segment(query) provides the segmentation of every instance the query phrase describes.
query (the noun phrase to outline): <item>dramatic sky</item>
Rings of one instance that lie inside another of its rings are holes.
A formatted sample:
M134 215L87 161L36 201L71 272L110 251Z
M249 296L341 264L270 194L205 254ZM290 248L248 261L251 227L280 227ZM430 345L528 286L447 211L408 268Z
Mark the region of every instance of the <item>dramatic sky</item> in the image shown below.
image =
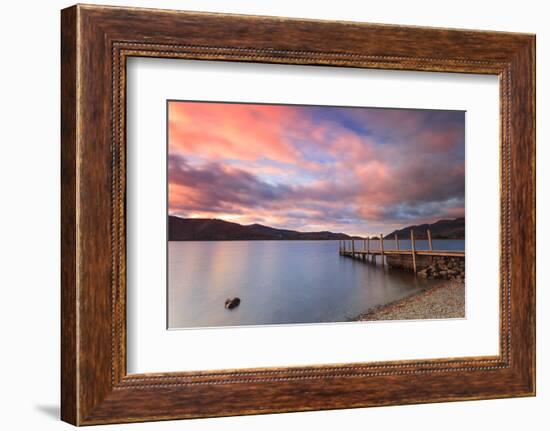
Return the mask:
M169 213L185 217L217 218L244 224L260 223L274 227L310 231L327 230L359 235L386 233L403 226L464 216L464 112L453 111L326 107L316 106L236 104L170 101L168 107L168 143Z

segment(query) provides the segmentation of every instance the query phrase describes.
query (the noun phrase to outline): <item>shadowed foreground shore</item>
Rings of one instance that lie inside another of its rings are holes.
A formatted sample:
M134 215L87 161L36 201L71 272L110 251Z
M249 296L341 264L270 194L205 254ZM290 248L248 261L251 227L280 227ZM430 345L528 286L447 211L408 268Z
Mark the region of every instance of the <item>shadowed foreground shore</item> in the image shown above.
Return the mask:
M409 297L385 305L360 315L358 319L363 321L370 320L391 320L424 319L465 318L465 286L463 281L450 281L444 284L424 291Z

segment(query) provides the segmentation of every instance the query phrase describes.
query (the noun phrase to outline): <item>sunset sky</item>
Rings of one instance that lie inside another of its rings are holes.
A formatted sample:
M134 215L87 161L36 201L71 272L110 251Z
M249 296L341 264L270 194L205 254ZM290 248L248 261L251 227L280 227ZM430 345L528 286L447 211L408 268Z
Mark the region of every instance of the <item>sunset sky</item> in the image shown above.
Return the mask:
M168 106L168 143L169 213L183 217L217 218L244 224L261 223L272 227L310 231L326 230L357 235L387 233L404 226L464 216L464 111L451 111L243 104L169 101Z

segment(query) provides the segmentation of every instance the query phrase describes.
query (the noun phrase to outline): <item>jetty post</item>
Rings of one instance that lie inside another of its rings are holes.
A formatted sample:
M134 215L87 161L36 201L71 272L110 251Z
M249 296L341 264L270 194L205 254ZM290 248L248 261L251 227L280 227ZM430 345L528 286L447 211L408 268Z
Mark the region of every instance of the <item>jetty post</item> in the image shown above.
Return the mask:
M457 259L464 259L465 255L464 251L434 249L430 230L427 232L429 249L423 248L417 251L415 234L414 230L410 228L410 238L411 246L400 249L400 244L399 237L394 234L395 248L389 247L385 247L383 234L358 238L363 241L363 246L355 247L355 240L348 236L350 242L348 246L348 239L340 241L341 253L342 256L350 257L365 262L370 262L376 265L377 261L377 256L381 256L381 263L384 268L400 267L404 269L412 269L416 277L421 272L423 278L427 276L426 267L433 262L434 257L441 259L447 262L456 262ZM375 245L371 251L370 243L371 239L381 241L378 249Z
M410 230L411 240L411 251L412 255L413 267L414 274L418 273L417 272L416 264L415 247L415 242L414 233L413 229Z

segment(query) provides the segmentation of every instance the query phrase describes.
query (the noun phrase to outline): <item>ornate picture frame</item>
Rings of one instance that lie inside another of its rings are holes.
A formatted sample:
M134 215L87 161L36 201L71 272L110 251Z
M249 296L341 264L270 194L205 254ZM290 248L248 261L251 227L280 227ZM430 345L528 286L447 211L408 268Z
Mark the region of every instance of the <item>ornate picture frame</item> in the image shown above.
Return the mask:
M82 425L360 407L527 396L535 395L535 35L386 25L81 5L62 10L61 46L62 232L61 419L75 425ZM263 368L132 374L126 372L126 96L126 59L141 57L331 66L376 69L468 73L498 75L500 85L500 166L501 172L500 229L500 353L496 356Z

